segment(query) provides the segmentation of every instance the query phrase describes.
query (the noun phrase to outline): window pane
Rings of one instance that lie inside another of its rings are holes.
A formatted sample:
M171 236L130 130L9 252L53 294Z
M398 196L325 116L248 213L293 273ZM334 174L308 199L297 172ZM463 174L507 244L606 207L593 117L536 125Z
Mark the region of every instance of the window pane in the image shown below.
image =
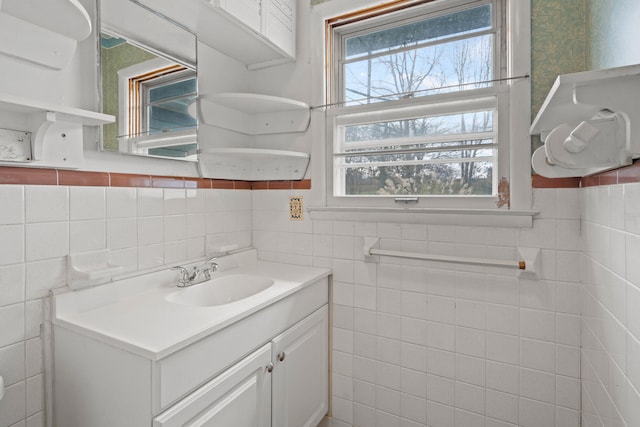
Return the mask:
M343 99L350 105L392 100L472 89L491 86L486 82L493 79L493 34L474 37L431 46L395 52L375 57L367 57L344 65L344 88Z
M345 148L348 149L350 143L364 141L373 141L402 138L456 135L470 133L493 132L493 111L476 111L478 112L463 113L440 116L409 119L345 126Z
M457 195L492 195L492 186L493 162L487 161L462 163L458 162L406 166L360 167L346 169L344 195L351 196L368 196L372 195L381 196L406 195L444 195L448 196Z
M149 113L148 128L149 134L157 134L169 131L178 131L191 129L195 129L197 125L197 120L188 112L188 108L191 103L195 102L195 94L182 98L171 99L167 101L154 104L149 107Z
M163 85L149 88L149 101L152 103L168 99L187 95L196 94L196 77Z
M399 26L347 39L345 45L345 58L350 59L358 56L390 50L410 45L434 41L453 36L458 36L491 28L491 4L481 6L400 26Z

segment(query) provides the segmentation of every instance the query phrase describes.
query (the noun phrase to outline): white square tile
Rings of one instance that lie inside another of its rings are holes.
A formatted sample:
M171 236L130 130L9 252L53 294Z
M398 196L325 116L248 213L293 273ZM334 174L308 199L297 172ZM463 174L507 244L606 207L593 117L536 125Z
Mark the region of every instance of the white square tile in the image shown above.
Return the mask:
M392 364L399 368L401 358L400 351L400 341L396 340L389 339L381 337L376 338L376 355L378 360ZM399 386L394 388L399 389ZM398 373L399 376L399 370Z
M15 265L0 267L0 306L10 305L24 301L25 281L25 269L23 263Z
M348 306L355 306L354 301L354 285L352 284L345 283L334 281L333 284L333 303L340 304Z
M625 230L625 224L624 191L624 185L613 185L609 187L609 198L607 202L609 209L610 221L610 226L618 230Z
M347 400L354 400L354 379L338 374L332 374L331 378L332 382L332 391L333 395Z
M164 189L164 215L184 215L186 212L186 193L184 189Z
M401 385L401 392L424 399L427 397L427 374L424 372L403 368L400 373ZM425 407L426 409L426 402Z
M556 227L557 232L556 237L556 241L557 249L559 250L578 251L582 249L582 242L580 224L580 219L567 219L565 220L558 220Z
M407 317L401 317L401 339L402 341L423 346L427 345L428 326L426 321Z
M554 312L538 310L524 309L520 309L520 326L521 336L529 338L544 340L554 342L556 335L556 315Z
M26 414L28 417L44 410L44 376L40 374L26 380Z
M25 378L25 347L22 341L18 343L0 348L0 374L3 378L6 387L24 380Z
M355 356L353 359L353 378L372 383L375 383L375 360L368 358L361 357ZM340 352L334 352L334 353L345 354Z
M486 388L516 395L518 395L519 391L519 369L517 365L513 365L490 361L486 361Z
M427 298L427 319L433 321L450 324L451 325L455 324L456 314L456 300L453 298L428 295Z
M138 246L144 246L163 243L164 241L164 224L163 217L160 216L156 217L142 217L138 218Z
M332 366L333 372L350 377L355 377L354 372L354 357L352 354L348 354L336 351L332 351Z
M24 262L25 238L24 225L5 225L0 227L0 242L3 242L0 246L0 265L9 265Z
M575 378L580 378L580 349L576 347L571 347L559 345L557 347L557 368L556 372L560 375L569 376Z
M401 291L401 311L403 316L413 317L421 319L427 319L427 313L428 309L427 304L427 295L421 293L407 292Z
M185 196L186 214L202 214L206 213L206 195L207 189L185 189Z
M43 356L43 352L42 341L40 337L36 337L25 342L26 353L25 362L26 376L30 377L44 372Z
M0 185L0 199L2 202L0 205L0 225L21 224L25 223L25 216L24 187L17 185Z
M45 427L44 411L35 414L27 418L25 427Z
M25 197L26 223L65 221L69 219L69 206L68 187L60 186L25 186Z
M402 315L402 292L400 291L382 288L377 288L377 296L376 300L377 304L377 310L386 313Z
M163 189L159 188L137 188L137 216L140 217L159 216L163 215L163 206L164 202L163 197Z
M486 355L487 359L499 362L518 364L519 356L519 338L516 336L488 332L486 335Z
M313 234L313 255L319 257L332 257L333 253L333 238L331 235Z
M70 211L70 218L72 221L79 220L89 220L104 219L106 216L106 191L104 187L86 187L77 186L73 187L69 187Z
M485 357L486 343L486 332L474 329L461 327L456 327L456 344L455 346L456 352L477 357Z
M556 376L556 404L568 408L576 410L580 410L580 380L575 378Z
M436 376L429 374L427 377L427 398L432 401L447 405L454 406L455 396L455 381L451 379Z
M353 353L354 348L353 339L353 331L349 331L344 329L334 327L332 330L333 338L333 349L346 353Z
M34 299L36 300L27 301L25 305L25 339L29 339L41 336L41 326L44 320L43 299Z
M625 230L640 236L640 183L624 184L624 201L625 223Z
M556 426L569 427L580 427L580 412L576 410L569 409L560 407L556 407ZM624 424L620 424L616 427L622 427Z
M455 412L453 407L451 406L441 404L434 401L427 401L427 419L429 427L450 427L455 425Z
M79 253L106 248L106 224L104 220L89 220L87 221L74 221L70 222L70 253Z
M187 236L187 221L185 215L171 215L169 216L164 216L164 241L169 242L181 240L186 240Z
M451 379L455 379L455 353L448 351L441 350L433 348L427 348L427 362L426 360L427 367L426 369L428 373Z
M455 379L467 383L479 386L484 386L486 377L486 359L456 354L455 359Z
M0 325L6 325L2 328L0 328L0 347L2 347L14 344L25 339L25 303L10 305L11 306L0 307Z
M554 406L541 402L524 398L520 398L519 403L519 422L522 427L530 427L553 426L555 422L555 410Z
M187 240L187 259L193 259L202 258L206 256L205 247L205 241L204 237L200 237Z
M168 242L164 244L164 264L173 264L184 261L188 259L187 254L187 240L180 240L178 241Z
M405 342L401 342L401 366L416 371L425 372L427 368L427 352L425 346Z
M6 393L4 397L0 402L0 425L5 426L11 426L19 421L23 420L26 416L26 382L20 382L12 386L6 388Z
M376 326L377 335L383 337L387 338L398 339L401 335L401 317L397 315L392 315L384 313L377 313Z
M353 259L354 251L354 240L353 236L333 236L333 248L332 252L334 257L341 259Z
M518 396L488 389L486 392L486 415L499 420L516 424L518 423Z
M26 261L33 261L61 257L69 253L69 222L54 222L52 223L35 223L26 225Z
M114 265L122 266L125 272L129 272L137 270L138 264L138 258L137 247L131 247L133 248L115 249L110 250L111 263Z
M376 361L376 385L397 391L401 390L400 389L400 367L396 365L379 361Z
M427 322L427 346L442 350L451 351L455 351L456 343L456 328L451 325L447 325L435 322Z
M557 313L557 319L556 342L567 345L579 346L581 342L581 318L576 315Z
M133 248L137 246L138 239L137 220L136 218L122 218L118 219L113 219L107 220L107 248L111 250ZM117 265L122 265L124 264L117 263Z
M144 269L156 267L164 264L164 245L158 244L159 245L140 246L138 249L138 269Z
M377 282L378 286L385 288L394 289L402 289L402 277L404 266L396 264L380 263L377 270Z
M427 417L426 399L412 395L401 393L401 413L403 417L413 421L421 425L426 425Z
M26 264L26 299L30 300L44 297L48 294L49 290L63 286L67 283L67 263L65 257L61 257L43 261L30 262Z
M106 190L106 213L108 219L121 218L131 218L137 216L137 195L136 188L114 187L108 187Z
M522 368L520 370L520 396L552 404L555 404L556 382L556 376L551 373Z
M519 309L515 306L496 304L487 304L486 317L486 329L489 331L517 335L520 330L520 320Z
M575 219L580 218L580 194L578 189L556 189L557 199L557 218L564 219Z
M478 329L484 329L486 326L486 303L481 302L457 299L455 310L456 314L456 325Z
M520 341L520 364L522 367L535 369L550 372L555 372L556 345L553 343L542 341L522 338Z

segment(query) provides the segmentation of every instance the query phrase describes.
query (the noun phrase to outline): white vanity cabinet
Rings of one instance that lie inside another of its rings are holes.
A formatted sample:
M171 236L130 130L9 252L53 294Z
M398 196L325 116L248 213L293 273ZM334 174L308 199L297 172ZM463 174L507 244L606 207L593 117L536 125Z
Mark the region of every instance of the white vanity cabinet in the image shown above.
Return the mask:
M176 291L175 285L154 285L163 275L144 279L149 285L140 286L141 279L132 278L133 283L114 284L58 295L54 298L54 424L61 427L169 427L186 425L232 427L316 427L328 410L328 303L329 285L328 270L257 262L248 267L221 273L239 276L236 270L248 274L268 274L275 282L270 288L245 300L213 308L185 306L168 302L166 297Z
M208 426L259 427L277 426L282 427L316 427L328 411L328 308L324 306L265 345L154 419L153 427L180 427L186 425Z

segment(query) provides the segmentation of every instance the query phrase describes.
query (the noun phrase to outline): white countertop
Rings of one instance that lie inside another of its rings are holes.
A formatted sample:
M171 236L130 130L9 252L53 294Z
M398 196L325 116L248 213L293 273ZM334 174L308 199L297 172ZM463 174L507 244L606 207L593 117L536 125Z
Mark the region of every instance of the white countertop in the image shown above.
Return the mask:
M284 298L329 275L330 271L325 269L259 261L255 260L255 251L250 251L219 262L222 271L214 273L214 278L241 273L268 277L275 281L273 285L260 293L232 303L210 307L182 305L167 301L164 297L180 289L176 286L178 273L169 269L126 279L92 288L55 295L53 321L54 325L72 330L153 360L159 360L198 340L224 328Z

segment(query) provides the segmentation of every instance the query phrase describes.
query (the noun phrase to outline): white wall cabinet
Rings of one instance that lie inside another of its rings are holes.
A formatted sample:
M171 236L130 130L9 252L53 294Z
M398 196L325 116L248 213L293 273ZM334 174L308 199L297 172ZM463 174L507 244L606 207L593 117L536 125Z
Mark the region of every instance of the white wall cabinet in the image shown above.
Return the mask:
M243 63L250 69L257 69L295 60L296 52L296 0L188 0L169 2L160 2L153 0L139 0L139 2L181 24L197 35L199 41Z

